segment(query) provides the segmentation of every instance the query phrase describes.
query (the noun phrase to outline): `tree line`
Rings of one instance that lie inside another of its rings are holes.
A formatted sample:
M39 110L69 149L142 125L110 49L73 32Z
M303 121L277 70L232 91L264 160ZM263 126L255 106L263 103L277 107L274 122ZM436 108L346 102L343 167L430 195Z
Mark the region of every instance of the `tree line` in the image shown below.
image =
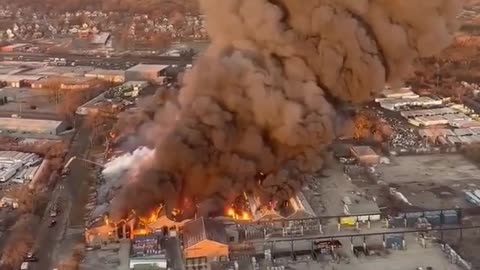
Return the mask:
M30 8L38 11L51 12L72 12L80 10L99 10L109 12L122 12L146 14L156 15L167 14L175 11L183 13L198 13L198 5L197 0L44 0L40 1L36 0L18 0L14 1L0 0L0 4L24 8Z

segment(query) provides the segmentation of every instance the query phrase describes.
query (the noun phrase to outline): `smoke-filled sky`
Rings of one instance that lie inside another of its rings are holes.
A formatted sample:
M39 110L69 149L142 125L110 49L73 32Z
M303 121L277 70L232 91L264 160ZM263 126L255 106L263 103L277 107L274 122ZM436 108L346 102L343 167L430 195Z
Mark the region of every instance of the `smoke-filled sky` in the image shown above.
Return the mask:
M457 25L455 19L460 7L457 0L251 0L200 0L201 7L207 18L207 27L212 43L205 55L200 58L184 79L184 84L176 102L169 102L158 108L155 118L155 150L153 159L141 165L141 172L125 186L113 201L117 215L123 214L131 208L143 214L164 201L169 209L181 208L185 199L197 202L212 198L230 201L246 189L256 189L266 201L274 198L278 200L285 199L302 186L302 175L321 170L328 146L337 135L338 111L346 104L359 104L372 99L386 84L399 81L407 75L414 59L435 54L448 45ZM257 176L261 171L268 176L260 182Z

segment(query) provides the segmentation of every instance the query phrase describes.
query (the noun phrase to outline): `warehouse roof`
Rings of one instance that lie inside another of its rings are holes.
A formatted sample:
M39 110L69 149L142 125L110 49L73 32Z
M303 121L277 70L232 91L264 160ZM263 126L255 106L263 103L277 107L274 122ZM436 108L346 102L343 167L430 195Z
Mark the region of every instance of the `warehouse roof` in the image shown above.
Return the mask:
M471 127L470 129L474 134L479 135L480 135L480 127Z
M99 69L95 69L85 74L86 76L91 75L96 75L113 76L123 76L125 75L125 71L123 70L115 70Z
M467 129L455 129L453 130L456 135L459 136L469 136L474 134L470 129L466 128Z
M101 32L99 33L94 35L91 41L92 44L106 44L110 36L110 33L106 32Z
M62 123L61 121L47 120L32 119L16 118L0 118L0 129L7 130L13 130L34 131L38 131L39 129L48 130L52 130L58 128Z
M314 217L316 216L314 211L303 193L304 192L298 191L294 196L290 197L288 207L290 211L289 211L285 213L289 218L293 218L293 215L295 218L308 217Z
M371 214L375 214L380 213L380 210L377 203L358 196L353 196L355 197L349 198L351 203L346 203L344 199L344 211L346 215L350 215Z
M402 111L401 114L403 117L407 117L424 116L441 115L448 114L455 114L459 113L459 112L450 108L439 108L435 109L416 110L408 111Z
M203 217L198 219L190 221L184 225L183 232L183 237L185 249L194 246L202 241L207 240L214 241L223 244L227 244L227 237L225 228L223 224L217 221L210 219L204 219Z
M35 81L39 80L44 77L43 76L29 75L0 75L0 81L13 82L26 80L31 81Z
M13 44L2 47L3 50L9 50L13 49L18 48L29 46L29 44L25 43L15 43L17 44Z
M382 94L386 97L399 97L406 96L415 95L415 94L410 87L400 87L402 88L390 89L388 88L383 90Z
M128 69L127 71L134 72L159 72L169 67L169 65L164 65L146 64L138 64Z
M419 130L419 135L423 137L434 137L445 136L443 137L450 136L456 136L454 132L452 130L448 129L421 129L423 130Z

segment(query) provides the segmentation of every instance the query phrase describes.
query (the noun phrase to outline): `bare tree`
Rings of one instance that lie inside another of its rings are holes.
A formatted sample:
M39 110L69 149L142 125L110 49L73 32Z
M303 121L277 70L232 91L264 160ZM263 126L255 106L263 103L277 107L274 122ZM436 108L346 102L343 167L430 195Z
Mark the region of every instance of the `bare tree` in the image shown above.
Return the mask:
M22 214L19 218L15 224L9 229L8 234L4 248L2 251L2 261L6 268L4 269L17 269L22 262L25 255L31 248L33 244L33 237L35 230L36 225L38 224L40 220L37 216L30 214Z
M150 39L151 46L154 48L163 49L169 47L172 41L171 37L168 34L164 33L158 33L153 35L152 35Z
M79 244L74 247L72 252L65 258L60 262L58 270L78 270L81 262L85 255L84 252L84 246L83 244Z
M57 108L57 112L64 120L72 122L74 118L76 109L86 101L85 93L83 92L84 90L80 91L65 91L63 97L61 101L58 105Z
M34 204L33 206L34 201L33 196L34 195L31 190L29 190L27 186L23 185L16 185L11 187L5 192L5 196L10 198L14 198L18 200L19 208L20 211L24 213L31 213L33 212Z

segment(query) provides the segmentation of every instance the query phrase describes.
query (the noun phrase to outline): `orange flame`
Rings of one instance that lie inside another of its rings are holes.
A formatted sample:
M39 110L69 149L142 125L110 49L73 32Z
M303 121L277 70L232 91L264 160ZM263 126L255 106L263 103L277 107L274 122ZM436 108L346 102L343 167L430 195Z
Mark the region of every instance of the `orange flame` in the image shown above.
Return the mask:
M108 216L106 214L104 217L104 221L107 226L111 225L110 224L110 221Z
M151 211L151 213L144 217L138 217L140 221L141 222L145 225L148 225L154 223L158 218L160 212L162 208L162 206L160 206L155 209Z
M227 209L226 214L227 216L232 218L236 220L240 220L245 221L251 220L251 217L249 213L245 211L241 210L237 210L231 207Z
M176 217L177 216L180 214L181 214L181 210L176 208L174 208L171 213L172 215L172 216Z
M245 211L243 211L242 216L242 220L251 220L251 218L250 214Z
M144 229L136 229L135 231L134 229L133 235L137 236L140 235L146 235L150 232L148 230Z

